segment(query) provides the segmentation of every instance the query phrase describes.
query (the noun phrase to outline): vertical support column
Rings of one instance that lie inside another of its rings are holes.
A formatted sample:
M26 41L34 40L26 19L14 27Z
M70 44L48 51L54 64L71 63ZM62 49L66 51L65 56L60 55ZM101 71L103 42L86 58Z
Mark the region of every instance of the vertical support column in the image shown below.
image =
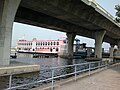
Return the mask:
M106 32L107 31L96 31L95 34L95 57L100 58L102 58L102 44L103 38Z
M68 52L67 51L68 55L68 56L72 57L73 55L73 45L76 34L72 33L67 33L66 36L67 34L68 42L68 50L67 48Z
M109 49L110 57L112 58L113 57L114 45L115 44L110 44L111 47Z
M118 40L118 45L117 43L118 49L116 54L118 54L115 56L120 56L120 40Z
M8 65L10 62L10 51L11 45L12 33L12 29L15 15L18 7L21 0L1 0L0 3L0 65Z

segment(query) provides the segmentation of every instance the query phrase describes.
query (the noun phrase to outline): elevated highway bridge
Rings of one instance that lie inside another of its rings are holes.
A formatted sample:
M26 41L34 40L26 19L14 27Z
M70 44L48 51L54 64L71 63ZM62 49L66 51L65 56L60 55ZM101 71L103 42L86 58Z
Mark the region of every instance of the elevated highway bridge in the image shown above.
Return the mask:
M1 0L0 3L0 60L0 64L4 65L9 64L10 47L11 43L12 30L12 26L14 21L27 24L34 25L39 27L43 27L59 31L65 32L67 33L68 41L68 55L72 57L73 47L73 41L76 35L78 35L95 39L95 54L98 58L102 58L101 54L102 48L101 50L102 42L104 41L110 43L111 47L112 47L111 51L111 55L113 55L113 46L117 44L119 48L120 46L120 41L119 43L120 35L120 24L116 23L113 17L93 0Z
M95 35L96 31L101 31L105 30L106 32L104 37L104 41L110 43L116 44L117 46L117 42L116 41L120 39L120 25L116 23L113 17L106 11L102 8L95 2L91 2L88 0L21 0L21 2L17 11L15 19L16 22L20 22L22 23L29 24L42 27L48 28L52 29L69 33L75 33L78 35L79 35L95 39Z

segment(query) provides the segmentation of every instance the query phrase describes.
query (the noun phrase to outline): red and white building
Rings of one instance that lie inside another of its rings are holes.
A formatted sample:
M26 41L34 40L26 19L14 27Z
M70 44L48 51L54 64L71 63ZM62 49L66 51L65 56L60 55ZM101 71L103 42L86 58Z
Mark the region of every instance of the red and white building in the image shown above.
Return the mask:
M17 42L17 46L16 44L17 51L22 52L30 52L45 53L58 53L64 50L61 49L64 49L65 51L66 47L63 47L66 45L67 41L68 40L58 40L60 39L56 40L39 40L35 38L31 39L33 40L19 39Z

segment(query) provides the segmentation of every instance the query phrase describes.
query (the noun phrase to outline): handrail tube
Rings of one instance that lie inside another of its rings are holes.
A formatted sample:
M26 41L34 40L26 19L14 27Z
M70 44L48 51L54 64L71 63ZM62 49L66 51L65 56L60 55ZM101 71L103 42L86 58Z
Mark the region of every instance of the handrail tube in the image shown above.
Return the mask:
M85 69L83 70L78 71L75 73L80 73L86 71L90 70L89 69Z
M58 78L67 76L75 74L75 72L67 74L54 77L54 79L57 79Z
M7 90L18 88L30 85L43 82L47 81L52 80L52 78L48 78L48 79L37 81L30 83L17 86L15 86L10 88L4 89Z
M77 64L69 65L61 66L49 68L41 69L42 71L45 70L57 69L62 68L71 67L77 65L75 66L83 65L91 63L91 64L100 62L102 61L96 61L94 62L90 62Z
M55 67L42 69L39 69L43 71L44 70L49 70L56 69L69 67L73 67L74 65L75 64L71 65L68 65Z
M43 82L47 81L52 80L52 88L53 86L54 81L53 80L58 78L67 76L71 75L76 74L75 77L75 81L76 79L77 72L78 73L87 71L91 71L90 70L98 68L98 69L102 67L108 66L110 64L108 63L102 63L106 61L98 61L94 62L84 63L78 64L68 65L56 67L49 68L52 70L52 77L44 80L41 80L30 83L17 86L11 87L10 87L4 90L9 90L22 87L34 84ZM75 71L74 72L63 75L55 76L54 78L54 71L55 69L64 68L68 68L69 67L74 67L75 69ZM93 64L94 63L98 63L98 66L93 67L92 69L91 65L90 67L86 69L86 68L82 70L77 71L76 67L78 66L87 65L88 64L89 65ZM47 70L49 69L45 69L43 70ZM103 66L103 64L104 64L104 65Z
M91 70L94 69L98 68L100 66L95 67L91 68Z

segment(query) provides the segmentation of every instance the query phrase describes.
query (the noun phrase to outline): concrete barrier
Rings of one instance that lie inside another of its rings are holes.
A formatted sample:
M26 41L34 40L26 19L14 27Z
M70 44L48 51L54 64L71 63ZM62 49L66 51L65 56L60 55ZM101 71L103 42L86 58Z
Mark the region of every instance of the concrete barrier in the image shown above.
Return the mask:
M40 70L40 65L34 65L26 64L18 63L18 62L11 65L4 66L0 66L0 76L3 76L15 74L27 73L32 72L36 72Z

